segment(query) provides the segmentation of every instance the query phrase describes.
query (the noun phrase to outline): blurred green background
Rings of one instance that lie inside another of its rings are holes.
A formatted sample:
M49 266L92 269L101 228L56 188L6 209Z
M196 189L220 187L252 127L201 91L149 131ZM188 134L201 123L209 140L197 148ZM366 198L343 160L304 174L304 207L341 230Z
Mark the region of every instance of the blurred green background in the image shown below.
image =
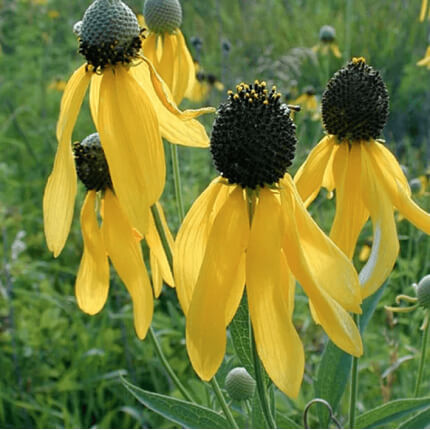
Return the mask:
M139 341L134 334L130 301L123 285L113 274L109 299L103 311L95 317L87 316L78 309L74 296L74 281L82 251L78 214L84 190L80 188L73 225L66 247L59 258L54 259L44 244L41 203L44 185L51 169L56 149L55 129L64 82L83 61L77 51L77 41L71 29L91 2L87 0L0 0L0 243L0 426L8 428L27 427L112 427L116 428L173 427L171 423L142 408L126 391L119 381L119 374L146 389L179 396L157 359L150 339ZM368 63L381 71L391 97L391 114L383 135L388 146L405 166L409 180L425 175L430 157L430 70L415 65L424 55L428 42L429 22L418 23L420 0L364 0L357 2L342 0L182 0L184 17L182 29L193 53L205 71L216 75L228 89L242 81L267 80L294 101L310 84L319 99L329 77L352 56L365 56ZM390 399L410 396L413 390L420 339L421 311L393 317L384 311L383 305L391 305L399 292L414 295L411 284L430 271L430 240L407 222L399 220L401 255L365 337L365 356L360 361L359 411L364 411ZM184 321L173 290L165 289L156 307L153 324L171 364L185 384L205 403L213 402L205 385L199 382L188 362L184 342ZM295 402L278 393L277 409L301 423L302 408L313 396L312 383L325 340L322 330L312 323L304 297L299 296L295 313L295 322L305 345L307 360L302 392ZM187 208L216 174L207 151L180 147L179 151L184 195ZM292 174L323 135L322 124L304 109L296 115L299 144ZM334 26L342 58L312 50L318 43L319 28L324 25ZM311 212L327 232L333 215L334 201L321 196L311 208ZM178 225L170 169L163 202L171 228L176 232ZM87 107L84 103L73 137L76 141L95 131ZM226 96L214 88L202 104L217 106ZM220 379L237 362L229 345L229 353L220 372ZM428 188L414 196L425 209L430 209ZM360 238L358 252L372 237L368 225ZM144 0L128 0L135 13L141 13ZM190 42L193 37L199 37L204 45L197 52ZM203 119L209 133L213 115ZM186 99L182 107L197 107ZM424 376L423 394L430 385Z

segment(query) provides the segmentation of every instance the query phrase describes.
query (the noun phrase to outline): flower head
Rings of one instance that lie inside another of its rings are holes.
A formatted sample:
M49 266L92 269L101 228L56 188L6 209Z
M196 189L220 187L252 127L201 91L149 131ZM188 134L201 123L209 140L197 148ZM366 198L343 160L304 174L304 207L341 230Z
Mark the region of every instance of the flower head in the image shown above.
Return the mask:
M257 81L250 85L243 83L237 86L236 92L229 91L228 101L220 106L214 125L211 140L211 153L220 176L213 181L190 209L178 233L174 253L174 271L178 297L187 319L187 349L194 368L203 380L211 379L222 362L226 344L226 328L234 316L246 286L249 309L258 353L268 374L279 388L290 396L296 396L300 387L304 366L303 348L292 321L296 277L308 296L312 315L339 347L357 356L362 352L360 335L348 312L360 312L361 301L357 274L350 262L333 243L317 226L305 209L287 169L291 165L296 144L295 127L289 115L289 107L281 103L281 96L274 88L268 90L265 83Z
M179 0L145 0L143 12L145 24L149 30L149 34L144 43L143 49L144 53L151 61L162 78L166 83L172 94L175 103L180 104L186 93L190 92L195 84L195 70L192 58L187 46L183 35L179 27L182 22L182 9Z
M363 297L367 297L376 291L390 274L398 254L399 246L393 212L395 208L405 217L426 233L430 233L430 216L416 205L412 199L408 182L396 159L380 140L376 140L384 127L388 114L388 93L379 72L368 66L363 58L354 58L348 65L336 73L329 82L322 98L322 114L324 126L328 134L312 151L295 176L295 184L306 206L314 200L322 186L331 191L336 189L336 212L330 234L331 238L345 253L348 257L352 258L360 231L370 215L373 226L373 240L370 256L360 275Z
M193 118L212 109L180 112L168 96L168 91L148 60L139 53L141 44L140 29L132 12L121 0L95 0L85 12L83 20L74 27L74 32L78 35L81 52L88 62L76 70L65 87L57 128L58 147L53 169L46 186L44 196L44 226L48 246L55 256L59 255L66 241L72 219L76 187L76 175L71 148L71 136L87 88L91 83L89 100L92 115L108 164L115 193L130 222L142 235L148 230L148 208L159 199L165 184L165 161L161 135L173 143L204 147L208 146L208 139L204 127Z
M336 42L336 31L331 25L325 25L320 28L319 35L319 43L312 48L314 52L320 52L324 55L327 55L330 50L333 55L339 58L342 56L339 50L339 48Z
M94 314L102 309L107 299L109 287L109 270L108 257L127 288L133 301L135 330L138 336L143 339L152 320L153 304L152 289L146 270L139 242L142 238L131 225L121 205L114 192L107 162L105 158L98 133L94 133L80 142L74 142L73 147L77 175L88 191L81 212L81 225L84 244L84 250L80 265L75 288L78 305L85 313ZM150 226L146 239L155 258L151 258L152 272L161 271L166 283L173 285L173 280L151 214L149 214ZM96 216L98 211L102 221L101 227ZM159 287L154 285L155 293L159 295Z

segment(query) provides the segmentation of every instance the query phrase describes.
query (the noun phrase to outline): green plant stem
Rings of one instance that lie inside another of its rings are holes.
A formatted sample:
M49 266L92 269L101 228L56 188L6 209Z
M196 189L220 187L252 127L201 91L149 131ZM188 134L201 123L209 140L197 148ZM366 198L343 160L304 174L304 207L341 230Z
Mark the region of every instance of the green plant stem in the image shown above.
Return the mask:
M350 398L349 411L349 428L353 429L355 425L356 406L358 386L358 361L359 361L358 357L353 357L352 360L351 386ZM355 313L353 317L358 329L359 327L359 316Z
M157 206L153 205L152 207L151 205L151 210L158 233L168 261L170 267L172 268L173 266L173 258L172 251L169 245L165 231L162 224L161 217L160 213Z
M149 332L150 337L155 347L156 352L162 364L174 383L182 394L185 399L193 403L196 403L194 399L182 384L173 370L169 364L163 352L160 344L152 327L150 327Z
M351 51L351 46L352 24L352 16L353 0L346 0L346 9L345 30L345 51L346 61L350 61Z
M276 424L271 412L270 408L264 380L264 376L260 361L258 355L254 336L251 329L252 337L252 351L254 367L258 395L262 410L268 427L272 429L276 429Z
M219 402L224 413L232 428L239 428L239 427L234 418L229 408L225 399L224 395L223 395L216 378L217 377L213 377L210 382L211 385Z
M424 365L426 356L426 352L428 340L428 336L430 324L427 320L427 324L423 332L421 350L419 366L418 373L416 381L414 396L414 397L418 397L423 374Z
M181 184L180 171L179 167L178 150L176 144L169 144L170 148L172 164L174 181L175 191L175 195L179 220L180 224L185 216Z

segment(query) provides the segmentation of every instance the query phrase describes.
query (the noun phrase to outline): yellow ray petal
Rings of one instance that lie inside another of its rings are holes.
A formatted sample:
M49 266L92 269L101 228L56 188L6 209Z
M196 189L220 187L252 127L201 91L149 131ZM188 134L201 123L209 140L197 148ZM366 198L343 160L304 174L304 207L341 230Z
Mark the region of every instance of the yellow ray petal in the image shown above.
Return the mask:
M209 380L213 377L223 360L226 344L226 315L234 312L226 309L232 285L236 277L236 270L246 248L249 230L247 208L242 189L237 187L229 196L215 218L209 237L205 254L192 298L187 317L186 335L188 352L192 365L199 376L204 380Z
M223 205L228 194L225 193L226 186L220 183L217 177L199 197L195 202L187 214L178 232L174 246L174 261L173 265L176 289L180 304L185 315L187 315L194 288L197 281L206 248L207 242L213 219L218 213L217 209ZM216 209L215 202L218 198L220 204Z
M329 295L319 284L318 272L314 277L313 267L307 262L303 251L301 238L298 234L299 231L294 214L297 201L294 195L287 189L281 189L281 200L285 225L284 250L287 260L288 265L313 304L316 317L330 338L338 347L351 354L357 356L362 355L362 344L359 332L351 317L340 304Z
M100 88L103 77L104 76L99 74L93 73L91 80L90 91L89 101L91 114L93 122L97 130L98 113L100 98Z
M382 179L377 170L374 169L366 146L364 146L362 151L361 186L363 191L362 196L363 200L369 211L373 227L373 241L370 256L366 264L362 269L359 275L363 299L374 293L383 283L388 277L393 267L399 251L399 246L396 228L394 220L393 207L390 198L382 184Z
M420 22L423 22L425 18L428 5L428 0L422 0L422 3L420 12L420 16L419 18Z
M196 80L194 63L182 33L179 28L176 32L177 49L176 60L177 67L174 97L176 103L179 104L189 88L193 87Z
M156 257L153 251L150 248L150 263L152 279L152 283L155 297L158 298L160 295L162 290L163 280L160 268Z
M425 233L430 234L430 214L421 209L412 199L409 186L405 177L396 159L387 149L382 147L379 143L375 142L376 145L367 145L367 152L372 163L373 168L377 175L380 179L385 193L389 195L393 205L400 211L402 215Z
M157 262L157 266L160 271L165 282L171 286L174 286L173 276L159 235L152 213L149 213L149 219L148 230L145 238L151 251ZM173 239L164 216L161 206L157 201L157 207L162 219L163 229L169 243L171 252L173 249Z
M289 175L287 174L282 182L285 187L285 191L295 198L294 213L289 214L290 217L294 215L304 261L316 280L320 289L322 289L348 311L357 313L361 313L360 307L361 301L361 291L357 274L352 264L349 260L333 242L325 234L318 226L309 214L301 201L299 196Z
M165 168L164 151L159 131L156 115L146 94L142 89L123 67L116 67L114 74L111 69L105 70L100 90L100 95L102 102L99 106L99 134L109 167L115 192L132 225L138 229L142 234L146 233L148 217L148 208L159 199L164 187L165 179Z
M109 287L109 269L108 258L105 249L102 235L98 225L95 207L96 192L92 190L87 193L81 212L81 226L83 238L84 250L77 277L75 287L75 292L78 304L81 310L91 315L98 313L103 307L107 299Z
M85 71L85 64L75 71L67 84L62 98L59 118L56 131L58 143L58 147L52 172L48 179L45 189L43 200L44 228L48 249L57 257L61 252L67 239L73 215L74 205L77 187L76 171L71 146L71 135L86 91L92 74Z
M155 33L151 32L145 39L143 42L142 49L145 56L154 66L158 71L158 69L159 63L157 55L157 43L158 35Z
M133 309L135 330L140 339L144 338L151 323L153 311L153 299L152 290L144 262L140 245L127 218L121 207L117 198L110 190L106 190L104 201L104 217L101 229L107 252L118 274L124 283L133 301Z
M174 83L176 68L176 55L177 45L176 36L165 33L162 37L158 39L158 43L162 43L162 52L157 70L158 73L163 80L169 88L173 96L175 103L178 104L176 100L175 93Z
M152 102L158 118L162 136L172 143L196 147L209 147L209 140L204 126L194 119L202 114L214 112L214 108L204 108L197 110L188 110L181 112L178 108L171 103L171 96L166 94L165 83L163 88L163 84L150 63L142 63L141 65L131 68L131 72L135 77L137 82L144 88Z
M333 165L334 178L336 185L336 211L330 234L330 237L349 258L352 259L359 234L369 216L369 213L362 200L362 192L360 180L361 172L361 144L353 144L350 149L347 144L340 144Z
M327 165L334 147L333 141L331 136L325 136L310 153L295 175L294 179L298 191L306 207L315 199L319 192Z
M282 226L280 202L270 190L262 189L253 219L247 252L246 277L249 308L258 354L268 374L274 383L286 394L291 397L297 397L304 372L304 351L299 337L291 321L292 309L289 290L294 290L294 280L287 266L285 258L281 251Z

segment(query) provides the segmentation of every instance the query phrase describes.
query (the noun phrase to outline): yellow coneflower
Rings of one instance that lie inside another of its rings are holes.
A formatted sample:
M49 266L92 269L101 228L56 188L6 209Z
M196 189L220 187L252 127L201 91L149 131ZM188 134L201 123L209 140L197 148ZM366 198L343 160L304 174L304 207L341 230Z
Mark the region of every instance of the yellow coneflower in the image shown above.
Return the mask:
M86 11L82 21L75 26L74 31L79 36L80 50L88 62L77 69L68 82L63 95L57 130L58 147L53 169L46 185L43 204L45 233L49 249L57 256L61 252L70 228L73 212L73 203L76 193L76 177L71 148L71 136L85 94L90 83L90 106L93 120L98 131L108 163L116 195L133 226L142 234L146 233L148 222L148 208L158 200L163 190L165 181L165 165L164 152L160 133L170 141L191 146L208 147L208 140L204 127L192 118L212 110L208 109L180 112L172 102L168 100L163 89L163 84L147 59L139 54L141 46L140 29L134 14L121 0L95 0Z
M134 323L137 335L143 340L151 322L153 310L153 299L150 282L146 270L139 242L141 238L130 223L113 189L108 167L98 133L94 133L80 142L74 143L73 148L77 174L88 191L81 211L81 224L84 246L84 250L77 277L75 289L78 305L85 312L92 315L98 313L103 307L107 299L109 287L109 271L108 256L128 290L133 302ZM146 239L150 248L152 272L157 274L154 286L155 296L159 296L162 276L168 284L173 285L173 278L151 214L149 214L149 227ZM163 225L172 243L172 238L164 219ZM100 227L96 216L98 211L103 222Z
M370 215L373 225L373 244L369 259L360 274L363 298L375 292L390 274L398 254L399 246L393 212L395 208L420 229L430 234L430 216L416 205L411 198L409 184L397 160L381 141L375 140L383 129L388 115L389 97L384 83L379 73L367 64L363 58L354 58L346 67L338 71L330 80L322 98L322 115L324 126L328 134L312 151L295 176L296 187L307 206L314 200L322 186L331 191L336 188L336 215L329 235L348 257L352 258L359 233Z
M149 30L149 35L145 40L143 44L143 50L145 55L152 63L157 71L170 89L175 103L179 104L184 97L187 91L194 86L195 80L195 70L191 54L188 49L183 35L179 27L182 22L182 9L179 0L146 0L144 5L143 14L145 23Z
M430 69L430 46L428 46L426 50L426 52L424 58L423 58L417 62L417 65L420 66L424 66Z
M304 112L308 112L311 116L312 120L320 120L319 104L316 95L314 87L308 86L303 89L303 93L297 98L291 102L291 104L300 106Z
M203 71L199 63L195 60L194 62L195 68L196 79L193 86L189 88L185 96L192 101L196 102L200 102L205 100L208 96L212 88L216 88L219 92L220 91L224 90L224 85L219 81L215 75L211 73L207 73Z
M427 12L428 8L428 0L422 0L422 1L419 20L422 22L425 20L426 16L430 19L430 8L428 12L428 14Z
M264 82L255 81L253 85L239 84L236 93L230 91L228 101L220 106L211 136L211 151L215 165L220 174L194 203L179 230L174 250L174 274L178 298L187 319L186 328L187 349L194 369L203 380L211 380L223 360L226 344L226 328L234 316L244 291L245 284L253 330L259 356L269 376L282 391L292 397L297 396L301 384L304 367L303 347L292 321L296 277L308 297L313 316L337 346L358 357L363 351L359 332L348 312L360 312L360 289L356 272L346 257L319 228L307 212L290 176L286 171L293 161L296 142L295 127L289 115L289 108L279 100L281 96L274 87L269 91Z
M319 35L319 43L311 49L315 52L320 52L324 55L327 55L330 50L333 55L339 58L342 56L338 46L336 42L336 30L332 26L328 25L324 25L320 30Z

